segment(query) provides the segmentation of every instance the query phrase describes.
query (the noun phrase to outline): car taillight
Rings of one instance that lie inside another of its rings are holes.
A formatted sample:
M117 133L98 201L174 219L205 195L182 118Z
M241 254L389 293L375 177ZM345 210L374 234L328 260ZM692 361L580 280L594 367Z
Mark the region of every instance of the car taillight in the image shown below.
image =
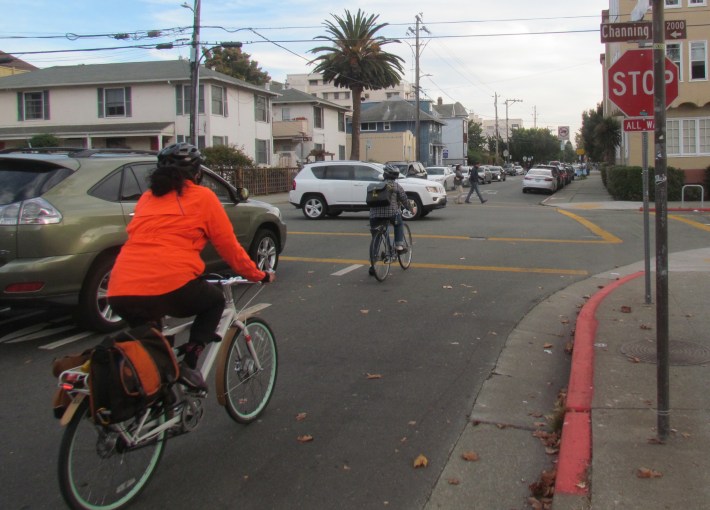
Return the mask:
M34 198L0 207L0 225L54 224L62 222L62 215L58 210L48 202L41 198Z
M40 290L44 286L44 282L17 282L8 285L3 292L8 293L19 293L34 292Z
M545 178L544 180L549 182L552 181L553 181L553 179L548 177L549 178Z
M294 190L296 190L296 183L295 178L292 182L292 190L296 191Z

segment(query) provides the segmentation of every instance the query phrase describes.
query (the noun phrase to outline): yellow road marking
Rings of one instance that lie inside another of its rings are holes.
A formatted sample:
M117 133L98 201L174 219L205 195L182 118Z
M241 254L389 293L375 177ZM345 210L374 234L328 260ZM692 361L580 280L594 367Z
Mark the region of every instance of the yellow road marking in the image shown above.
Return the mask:
M676 215L669 215L668 217L687 224L699 229L703 230L710 233L710 226L706 225L684 217Z
M412 263L410 267L436 269L443 269L477 271L485 271L523 273L534 273L564 275L578 275L585 276L589 273L584 270L558 269L550 268L533 268L511 267L446 264L421 263ZM357 264L368 266L370 261L354 259L326 258L295 257L291 256L281 256L280 260L300 262L325 263L348 264Z

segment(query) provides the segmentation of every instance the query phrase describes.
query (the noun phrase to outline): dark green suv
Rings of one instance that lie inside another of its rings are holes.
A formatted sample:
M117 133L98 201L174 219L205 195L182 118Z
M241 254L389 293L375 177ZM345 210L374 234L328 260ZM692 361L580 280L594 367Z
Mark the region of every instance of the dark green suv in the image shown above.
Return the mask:
M105 298L108 280L115 258L126 238L126 226L156 164L155 154L100 150L67 151L50 153L40 151L0 153L0 307L68 305L75 308L78 322L89 329L105 332L120 328L124 324L112 311ZM267 263L275 269L286 241L286 228L278 208L249 198L246 190L235 188L209 169L205 169L202 184L212 189L223 203L239 241L262 269ZM202 254L209 271L222 270L227 267L209 243Z

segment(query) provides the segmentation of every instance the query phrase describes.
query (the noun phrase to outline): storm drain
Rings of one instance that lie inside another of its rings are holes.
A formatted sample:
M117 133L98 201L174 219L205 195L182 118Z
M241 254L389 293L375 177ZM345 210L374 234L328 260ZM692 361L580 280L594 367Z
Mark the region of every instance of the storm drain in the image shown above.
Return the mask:
M710 363L710 348L690 342L680 341L669 341L669 365L697 365ZM656 347L656 343L649 341L638 341L625 344L621 347L621 352L628 357L632 359L654 364L657 362Z

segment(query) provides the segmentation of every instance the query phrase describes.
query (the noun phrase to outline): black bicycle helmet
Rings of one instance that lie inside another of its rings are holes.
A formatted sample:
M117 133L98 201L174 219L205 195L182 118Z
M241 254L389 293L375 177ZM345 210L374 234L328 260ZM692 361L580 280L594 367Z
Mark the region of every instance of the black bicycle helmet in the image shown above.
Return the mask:
M397 168L390 165L386 165L384 168L384 171L383 175L384 179L392 180L396 180L400 175L400 173L398 169Z
M166 146L158 154L158 167L173 166L188 170L195 174L199 171L204 159L198 148L188 143L177 143Z

